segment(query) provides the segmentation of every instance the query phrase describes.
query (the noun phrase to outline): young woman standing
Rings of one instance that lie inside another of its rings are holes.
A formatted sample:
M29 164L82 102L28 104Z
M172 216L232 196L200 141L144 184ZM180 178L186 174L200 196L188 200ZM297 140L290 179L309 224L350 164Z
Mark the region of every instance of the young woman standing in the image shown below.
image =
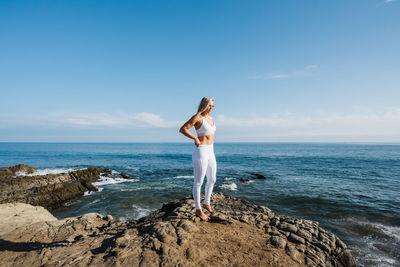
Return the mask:
M200 217L204 221L208 221L210 218L202 211L202 207L207 210L211 213L215 212L210 205L210 200L213 188L216 181L216 161L213 148L214 140L214 135L216 127L210 114L214 108L215 102L211 97L204 97L201 101L196 114L193 116L180 128L180 132L186 136L194 140L195 147L192 156L194 173L193 196L196 208L196 215ZM200 204L200 190L205 176L207 177L207 181L205 191L205 198L202 206ZM188 131L193 125L195 128L197 133L197 137Z

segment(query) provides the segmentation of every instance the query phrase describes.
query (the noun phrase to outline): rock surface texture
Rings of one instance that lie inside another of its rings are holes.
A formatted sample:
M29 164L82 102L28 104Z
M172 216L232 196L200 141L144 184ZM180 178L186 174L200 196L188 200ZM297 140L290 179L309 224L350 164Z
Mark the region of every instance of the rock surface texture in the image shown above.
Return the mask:
M49 219L29 224L19 223L16 229L0 230L0 266L209 266L355 266L353 258L346 246L339 238L319 227L317 222L274 215L272 211L266 207L254 205L246 201L220 194L214 194L212 200L215 211L210 222L203 222L194 216L195 210L191 197L165 203L162 208L139 220L125 222L95 213L91 213L76 217L59 220ZM34 211L39 214L46 213L46 210ZM27 210L37 208L28 205ZM1 222L0 227L5 225Z
M91 184L98 180L101 173L108 174L112 172L106 169L92 168L65 173L29 176L29 174L36 173L36 168L21 164L11 167L0 168L0 203L20 202L38 206L42 206L49 210L57 208L69 201L71 201L83 196L85 191L97 191L97 188Z

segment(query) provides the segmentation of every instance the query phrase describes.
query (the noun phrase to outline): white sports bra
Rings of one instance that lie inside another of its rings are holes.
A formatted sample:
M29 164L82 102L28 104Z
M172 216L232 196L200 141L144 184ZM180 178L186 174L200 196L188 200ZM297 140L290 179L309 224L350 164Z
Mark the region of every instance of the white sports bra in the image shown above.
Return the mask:
M204 118L203 116L202 118L202 124L200 128L196 130L198 137L208 135L214 134L215 130L216 132L216 126L214 121L214 125L210 125Z

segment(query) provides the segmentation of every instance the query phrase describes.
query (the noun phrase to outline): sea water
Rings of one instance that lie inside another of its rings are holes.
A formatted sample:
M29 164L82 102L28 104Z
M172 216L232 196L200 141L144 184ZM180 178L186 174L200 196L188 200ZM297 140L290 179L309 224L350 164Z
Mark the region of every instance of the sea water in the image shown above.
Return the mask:
M217 162L217 180L214 191L248 200L252 203L269 207L277 214L319 221L322 227L340 237L348 245L359 266L400 266L400 144L334 144L312 143L218 143L214 145ZM99 188L99 192L86 192L85 196L51 212L58 218L74 216L89 212L96 212L112 215L125 220L137 219L162 206L163 202L184 197L191 194L193 179L191 156L194 147L192 143L0 143L0 168L21 163L37 167L39 174L58 173L90 167L108 168L114 171L112 176L102 176L95 186ZM129 175L133 179L123 179L117 175L122 172ZM257 179L253 173L262 174L267 179Z

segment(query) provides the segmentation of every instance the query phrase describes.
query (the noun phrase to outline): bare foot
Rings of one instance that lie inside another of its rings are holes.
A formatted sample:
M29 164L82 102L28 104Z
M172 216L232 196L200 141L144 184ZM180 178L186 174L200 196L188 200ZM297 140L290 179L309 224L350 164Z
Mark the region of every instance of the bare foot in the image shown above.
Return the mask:
M212 215L214 212L214 210L212 209L210 205L207 205L203 204L203 208L210 212Z
M206 222L207 221L210 219L201 209L197 210L196 211L196 216L200 217L201 220Z

